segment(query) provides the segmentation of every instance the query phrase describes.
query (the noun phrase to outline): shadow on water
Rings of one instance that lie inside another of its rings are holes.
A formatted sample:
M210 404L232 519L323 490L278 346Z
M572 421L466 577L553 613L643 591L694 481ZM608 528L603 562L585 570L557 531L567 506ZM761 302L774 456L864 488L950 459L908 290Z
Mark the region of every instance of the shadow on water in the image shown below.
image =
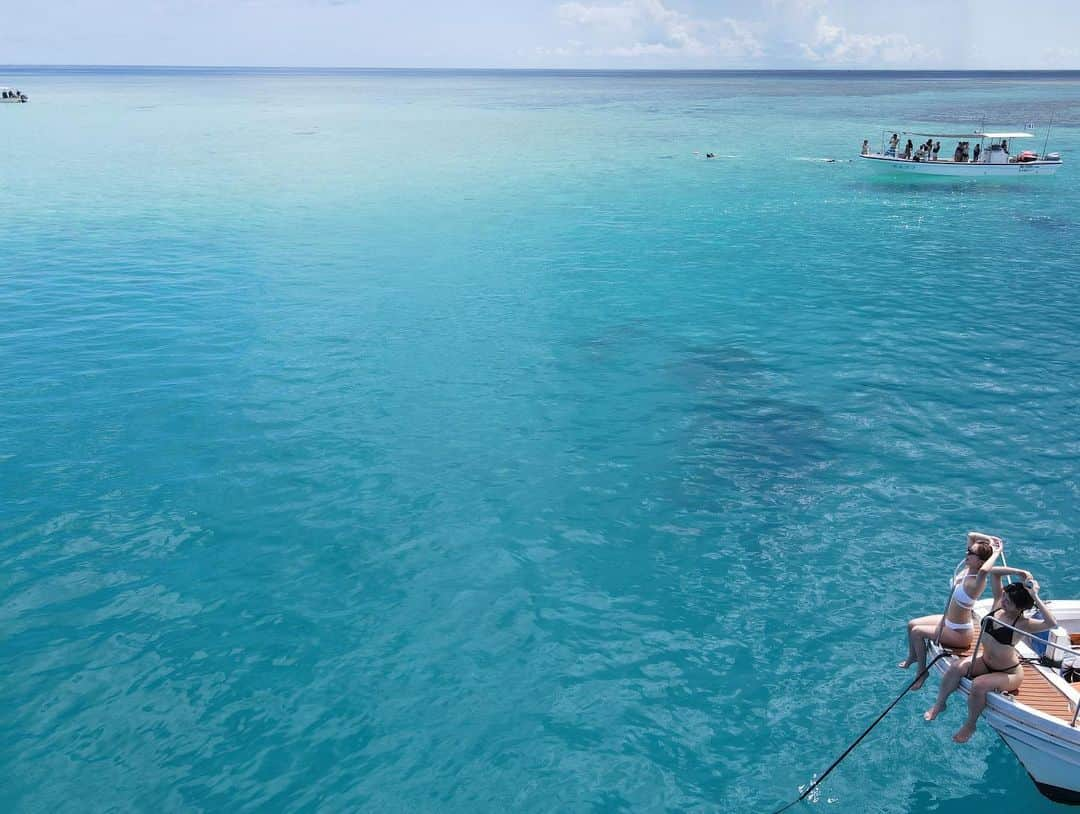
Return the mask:
M1034 814L1067 811L1068 807L1055 803L1041 795L1021 765L1003 742L996 738L985 754L985 770L979 784L967 788L965 794L950 797L942 782L934 778L929 778L913 787L908 806L904 810L913 814L924 812L939 812L943 814L982 814L989 810L1025 811ZM968 757L957 753L956 760L982 760L981 755ZM949 767L943 766L942 771L947 772ZM950 778L942 778L945 783Z
M856 182L855 187L863 191L884 190L899 192L946 193L951 194L1003 196L1028 194L1034 189L1044 188L1053 183L1054 176L1026 176L1006 179L985 178L957 180L946 176L927 176L923 177L893 176L882 174Z
M767 367L761 359L745 348L735 345L717 345L715 346L694 346L684 351L677 362L672 363L670 369L682 378L692 384L711 386L713 376L718 375L724 377L766 372Z
M1080 222L1069 219L1056 218L1048 215L1029 215L1024 218L1025 222L1036 230L1054 233L1071 233L1077 231L1080 226Z
M646 323L633 321L616 325L577 345L590 364L610 370L635 368L646 355L661 365L667 382L661 389L664 403L646 419L657 423L652 430L673 440L665 446L664 476L654 483L679 510L714 512L734 505L746 510L783 499L795 485L833 456L826 437L826 414L816 406L792 401L782 394L784 371L743 345L728 342L663 346Z
M782 484L785 492L792 481L821 464L831 454L824 436L826 416L819 407L790 401L776 395L775 369L747 349L736 345L723 344L710 347L692 347L683 353L683 358L671 367L672 372L694 391L695 395L685 409L690 419L686 453L708 471L700 473L710 480L726 481L737 486L739 492L748 487L766 498L769 486Z
M585 339L578 343L578 347L584 350L593 361L602 361L609 360L623 354L630 343L643 342L651 339L652 335L648 325L644 320L626 321L609 327L602 333L594 337Z
M644 377L649 404L629 414L605 416L605 441L613 460L631 460L634 466L602 467L585 474L581 489L568 494L544 559L520 559L532 587L537 638L559 646L537 651L533 673L562 673L555 702L539 715L547 734L569 747L587 746L579 759L593 764L588 771L605 772L615 752L641 777L679 767L664 798L669 808L688 811L707 798L721 810L746 810L746 788L759 770L760 754L752 744L769 726L770 686L745 677L767 675L773 655L752 645L768 634L763 614L748 614L747 608L768 608L787 552L768 541L791 538L802 524L802 512L816 494L815 471L833 456L825 431L826 417L816 406L791 400L784 369L744 344L731 342L698 343L660 334L646 323L622 323L577 343L577 362L614 387L635 388ZM659 808L645 788L594 799L601 810Z
M788 538L796 532L801 514L817 502L820 473L838 456L826 434L827 416L817 406L789 400L782 391L782 371L742 346L720 343L711 347L696 346L685 350L669 370L686 399L681 408L680 442L671 450L670 477L664 481L665 498L689 518L706 518L707 539L718 570L750 595L773 583L783 566L783 549L770 546L770 541ZM756 599L766 604L769 598L763 593Z

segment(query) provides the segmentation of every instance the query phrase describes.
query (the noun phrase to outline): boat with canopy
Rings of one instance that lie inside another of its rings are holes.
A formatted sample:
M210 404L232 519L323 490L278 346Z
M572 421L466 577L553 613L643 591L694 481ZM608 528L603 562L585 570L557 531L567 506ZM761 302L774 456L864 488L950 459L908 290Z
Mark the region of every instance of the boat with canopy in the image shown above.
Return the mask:
M877 169L909 174L972 177L1006 177L1024 175L1052 175L1063 165L1060 154L1053 152L1040 154L1031 150L1010 150L1010 142L1034 138L1034 134L1026 131L989 131L977 130L970 132L946 133L912 132L895 133L888 141L883 133L879 152L873 152L865 142L860 158L868 162ZM942 139L951 145L955 141L955 149L943 157L933 149L933 145L941 146ZM912 144L912 138L930 140L917 145Z

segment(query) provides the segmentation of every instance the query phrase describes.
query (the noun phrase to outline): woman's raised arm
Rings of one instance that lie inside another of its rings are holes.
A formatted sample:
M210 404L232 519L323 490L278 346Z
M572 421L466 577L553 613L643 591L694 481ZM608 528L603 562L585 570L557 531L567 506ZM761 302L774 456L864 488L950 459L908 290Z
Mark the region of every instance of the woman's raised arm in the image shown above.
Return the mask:
M988 542L992 550L990 557L981 564L978 573L973 596L979 596L985 588L987 577L999 570L992 565L1001 555L1003 551L1003 544L1000 538L992 537L976 532L968 532L969 546L974 542ZM995 603L1000 599L1000 576L993 587Z
M997 566L990 569L990 573L1004 577L1005 576L1018 576L1025 580L1033 579L1032 573L1024 569L999 566Z
M1027 618L1022 621L1022 626L1030 632L1038 632L1055 628L1058 624L1052 613L1039 596L1039 584L1036 580L1032 579L1024 585L1034 600L1035 606L1040 612L1043 618L1040 620Z
M1002 575L991 570L991 586L994 599L991 612L1001 607L1004 591L1002 583Z

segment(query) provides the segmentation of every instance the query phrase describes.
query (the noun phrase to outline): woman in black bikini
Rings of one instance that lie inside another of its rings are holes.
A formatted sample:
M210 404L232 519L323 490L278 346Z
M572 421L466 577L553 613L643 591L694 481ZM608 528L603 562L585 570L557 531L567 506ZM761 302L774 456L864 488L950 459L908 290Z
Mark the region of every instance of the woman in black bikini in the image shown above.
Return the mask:
M1039 584L1032 579L1002 587L1000 574L992 573L992 585L995 601L992 612L983 618L979 652L974 660L970 657L953 664L943 678L935 704L923 714L926 721L933 721L945 708L947 698L959 685L961 679L970 674L972 681L968 702L968 717L953 737L954 742L964 743L972 737L979 716L986 705L988 692L1014 692L1019 688L1023 678L1021 662L1015 644L1020 635L1005 624L1031 634L1056 627L1057 623L1051 612L1038 596ZM1039 621L1025 617L1023 613L1036 606L1044 617Z

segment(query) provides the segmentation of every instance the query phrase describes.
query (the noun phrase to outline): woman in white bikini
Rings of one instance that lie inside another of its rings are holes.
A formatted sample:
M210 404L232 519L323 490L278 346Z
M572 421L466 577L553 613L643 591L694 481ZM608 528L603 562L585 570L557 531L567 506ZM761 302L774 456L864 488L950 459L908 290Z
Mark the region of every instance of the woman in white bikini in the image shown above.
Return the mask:
M1023 678L1022 664L1015 645L1021 634L1011 628L1033 634L1056 627L1057 622L1038 594L1039 584L1029 576L1024 583L1012 583L1002 589L1000 572L1013 569L994 569L992 584L995 599L994 608L983 620L979 651L976 657L961 660L949 668L942 680L936 702L923 714L926 721L932 721L945 709L948 696L958 687L962 678L967 676L973 679L968 701L968 717L953 737L954 742L964 743L972 737L979 716L986 705L988 692L1015 692L1021 685ZM1030 619L1023 614L1035 606L1042 614L1042 619Z
M985 588L988 576L993 569L993 563L1002 553L1002 542L999 538L977 532L969 532L967 539L967 551L965 559L967 570L956 578L952 594L945 614L921 617L910 620L907 626L908 646L908 657L899 663L899 667L905 669L916 663L920 674L926 668L926 652L925 639L932 638L948 648L965 649L971 645L974 633L973 629L972 608ZM925 681L925 675L913 682L912 689L919 689Z

